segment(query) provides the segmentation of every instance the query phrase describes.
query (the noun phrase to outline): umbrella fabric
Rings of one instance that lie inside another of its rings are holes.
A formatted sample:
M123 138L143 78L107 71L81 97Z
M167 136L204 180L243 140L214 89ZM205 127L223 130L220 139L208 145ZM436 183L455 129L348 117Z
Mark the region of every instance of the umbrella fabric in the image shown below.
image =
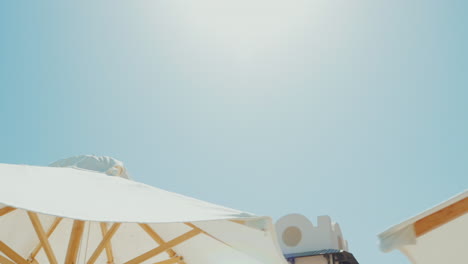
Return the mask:
M102 167L98 172L76 167L70 168L0 164L0 263L83 263L149 263L172 264L250 263L254 264L269 263L286 264L279 248L271 219L224 207L163 190L127 179L127 171L120 168L122 164L107 160L110 168ZM103 173L115 175L124 177L111 177Z
M419 264L460 263L464 256L468 243L468 190L410 219L387 230L379 235L381 251L388 252L395 249L400 250L412 263Z

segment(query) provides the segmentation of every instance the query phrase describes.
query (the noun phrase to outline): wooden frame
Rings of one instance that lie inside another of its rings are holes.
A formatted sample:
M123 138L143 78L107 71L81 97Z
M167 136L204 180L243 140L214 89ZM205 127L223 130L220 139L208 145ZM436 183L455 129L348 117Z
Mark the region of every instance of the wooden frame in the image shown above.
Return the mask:
M5 244L5 243L0 240L0 251L2 252L14 262L18 264L29 264L29 262L16 252Z
M0 211L0 216L3 216L15 210L16 210L16 208L8 206L1 208Z
M169 241L164 244L162 244L155 248L146 252L139 256L129 261L125 262L125 264L138 264L147 260L173 247L178 245L195 236L203 232L199 229L192 229L192 230L177 237Z
M238 224L245 225L246 225L246 221L244 220L228 220L230 221Z
M227 220L229 221L237 224L242 225L246 227L251 228L258 231L265 231L264 229L255 227L253 226L247 225L248 221L246 220Z
M166 243L166 241L165 241L147 224L138 224L147 234L153 238L158 245L161 245ZM166 250L166 252L171 258L177 256L177 253L171 248L170 248ZM180 262L181 264L185 264L186 263L181 260Z
M36 213L28 211L29 212L27 212L38 237L46 254L48 259L51 264L57 264L57 261L55 256L50 245L46 234L44 230Z
M111 239L118 229L120 227L121 223L114 223L112 226L103 238L102 240L92 255L89 259L87 263L88 264L92 264L96 261L100 254L108 244Z
M110 239L105 247L107 259L107 263L109 264L113 264L114 263L114 259L112 249L112 245ZM108 231L107 228L107 223L101 222L100 223L100 227L103 238L104 238Z
M46 234L47 238L49 238L55 230L63 218L57 217L56 217L54 221L50 227ZM28 261L32 262L35 258L38 253L42 247L42 243L39 242L38 244L31 253L28 259Z
M155 264L172 264L177 263L183 261L183 257L179 256L175 256L177 257L173 257L169 259L161 261L154 263Z
M414 229L417 238L429 232L438 227L447 223L468 212L468 197L465 198L446 207L419 220L414 223Z
M0 264L15 264L14 262L1 255L0 256Z
M85 222L83 221L78 220L74 220L72 229L69 242L66 256L65 261L66 264L76 264L76 260L78 255L78 252L85 225Z

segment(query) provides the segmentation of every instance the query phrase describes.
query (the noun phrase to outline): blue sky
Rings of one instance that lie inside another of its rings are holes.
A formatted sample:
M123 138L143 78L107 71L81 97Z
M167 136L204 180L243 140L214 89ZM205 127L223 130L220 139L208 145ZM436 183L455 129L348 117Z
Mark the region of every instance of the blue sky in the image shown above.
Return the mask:
M361 263L409 263L399 253L383 254L378 251L376 234L397 223L466 189L468 185L468 107L468 34L465 1L348 1L328 0L306 1L217 1L211 0L173 1L48 1L34 2L4 1L0 4L0 104L1 131L0 163L46 165L58 159L81 154L109 155L123 161L135 179L158 187L238 209L278 218L289 213L301 213L314 220L316 216L327 214L340 224L352 251Z

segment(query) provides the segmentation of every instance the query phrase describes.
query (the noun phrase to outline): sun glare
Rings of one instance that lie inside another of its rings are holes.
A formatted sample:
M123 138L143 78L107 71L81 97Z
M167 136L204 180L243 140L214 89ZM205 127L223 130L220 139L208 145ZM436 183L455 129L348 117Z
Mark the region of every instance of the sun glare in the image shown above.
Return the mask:
M287 39L288 31L304 23L306 8L306 2L298 1L278 1L256 0L252 1L242 0L230 1L208 0L201 0L199 1L176 1L172 3L178 17L182 21L184 29L194 38L207 38L216 43L217 48L226 49L238 56L246 55L257 52L259 48L263 50L281 43Z

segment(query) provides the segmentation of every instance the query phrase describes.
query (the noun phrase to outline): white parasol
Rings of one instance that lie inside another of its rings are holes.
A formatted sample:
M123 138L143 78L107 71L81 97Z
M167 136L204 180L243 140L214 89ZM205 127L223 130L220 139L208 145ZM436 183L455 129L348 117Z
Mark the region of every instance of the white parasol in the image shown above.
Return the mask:
M89 264L98 263L135 264L140 263L177 264L286 264L276 240L275 229L269 217L262 217L198 200L149 186L129 179L126 170L121 162L108 157L80 156L57 162L48 167L0 164L0 264L53 263L84 263Z
M465 263L466 260L465 253L468 248L468 190L410 219L387 230L379 235L381 249L385 252L397 249L407 256L410 261L415 264Z

